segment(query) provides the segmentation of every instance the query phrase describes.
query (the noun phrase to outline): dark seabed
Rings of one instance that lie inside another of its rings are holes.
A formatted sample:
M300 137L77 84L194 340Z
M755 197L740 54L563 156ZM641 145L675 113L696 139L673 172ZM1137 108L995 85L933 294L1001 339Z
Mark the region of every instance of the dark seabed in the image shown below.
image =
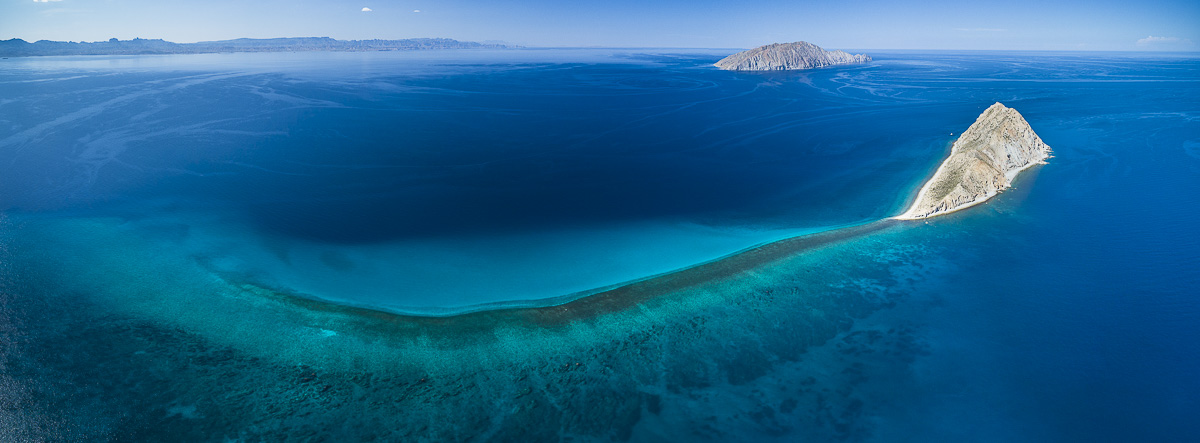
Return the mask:
M0 64L0 441L516 440L521 441L1195 441L1200 439L1200 139L1200 57L1132 53L873 52L871 64L789 73L730 73L709 66L727 50L512 50L16 58ZM1019 177L1015 187L984 205L925 222L878 221L900 213L961 131L996 100L1020 111L1056 156Z

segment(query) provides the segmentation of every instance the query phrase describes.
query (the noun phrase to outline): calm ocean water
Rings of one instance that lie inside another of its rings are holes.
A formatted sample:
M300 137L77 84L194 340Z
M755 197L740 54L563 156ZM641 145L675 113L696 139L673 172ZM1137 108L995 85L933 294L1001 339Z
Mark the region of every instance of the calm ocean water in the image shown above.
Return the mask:
M729 73L709 66L728 51L591 49L27 58L0 62L0 429L0 440L304 439L556 440L1127 441L1200 440L1200 219L1200 57L1170 54L949 52L873 52L871 64L791 73ZM693 265L762 243L898 215L959 133L996 100L1020 111L1056 156L988 204L925 223L908 223L810 248L769 266L640 298L632 307L531 316L517 311L431 321L342 309L344 305L430 315L487 306L531 305Z

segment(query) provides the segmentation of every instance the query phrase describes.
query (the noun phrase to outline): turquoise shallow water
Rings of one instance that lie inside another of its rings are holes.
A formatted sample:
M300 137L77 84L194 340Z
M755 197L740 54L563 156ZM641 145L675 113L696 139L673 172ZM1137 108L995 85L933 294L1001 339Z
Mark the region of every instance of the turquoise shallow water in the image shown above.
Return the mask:
M1197 58L1170 54L872 52L873 64L796 73L736 74L709 68L722 51L533 50L529 51L19 59L0 66L0 205L0 340L0 420L6 439L303 439L472 439L693 440L1005 441L1190 440L1197 436L1199 349L1200 238L1194 231L1200 175L1200 93ZM995 100L1018 109L1055 152L1049 163L1021 176L1014 188L985 205L925 223L903 223L805 246L749 269L540 310L497 311L442 319L404 318L308 301L310 296L351 305L436 312L440 308L552 298L686 266L765 241L875 220L899 213L958 133Z

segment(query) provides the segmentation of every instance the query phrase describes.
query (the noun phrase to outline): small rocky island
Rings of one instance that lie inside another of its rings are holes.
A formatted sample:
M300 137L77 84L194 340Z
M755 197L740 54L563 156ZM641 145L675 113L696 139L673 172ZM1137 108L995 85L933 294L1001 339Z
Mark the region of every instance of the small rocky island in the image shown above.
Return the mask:
M816 45L806 42L801 41L790 43L778 43L767 45L730 55L714 64L722 70L748 71L795 70L816 68L828 66L871 62L871 57L864 54L853 55L840 50L826 51Z
M1011 186L1012 181L1021 171L1038 164L1044 164L1051 151L1018 112L999 103L995 103L984 111L972 125L953 143L949 157L942 163L933 176L921 189L914 204L897 219L919 219L941 215L981 203Z

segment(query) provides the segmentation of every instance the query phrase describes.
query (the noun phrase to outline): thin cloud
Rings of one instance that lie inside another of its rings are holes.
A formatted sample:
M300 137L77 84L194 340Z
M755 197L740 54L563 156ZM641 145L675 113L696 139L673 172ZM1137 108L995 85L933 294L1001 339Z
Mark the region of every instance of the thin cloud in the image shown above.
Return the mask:
M1178 37L1148 36L1138 40L1135 43L1142 46L1166 44L1166 45L1181 44L1191 44L1190 40Z
M361 10L361 12L372 12L373 10L371 8L367 7L363 7Z
M62 0L32 0L35 2L39 3L58 2Z
M419 13L422 11L418 9L416 9L412 11L414 12L412 13Z
M1006 32L1008 29L998 28L955 28L956 31L967 32Z

